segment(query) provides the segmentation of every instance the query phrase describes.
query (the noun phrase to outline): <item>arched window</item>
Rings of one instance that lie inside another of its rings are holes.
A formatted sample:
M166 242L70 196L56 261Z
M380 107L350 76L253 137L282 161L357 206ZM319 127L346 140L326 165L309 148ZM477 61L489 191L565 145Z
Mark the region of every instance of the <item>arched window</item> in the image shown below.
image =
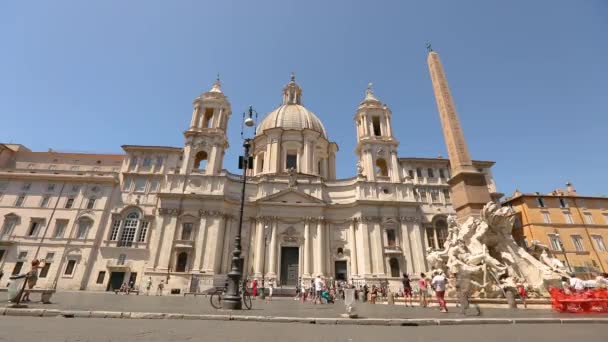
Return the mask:
M182 229L181 240L183 240L187 241L192 240L193 230L193 223L189 222L187 222L182 224Z
M445 220L441 219L442 220L438 220L435 222L435 226L437 237L438 247L436 247L440 249L444 247L443 246L447 238L448 234L447 222Z
M212 127L213 117L213 112L214 112L213 108L207 108L206 107L205 112L203 119L203 123L202 127L205 128L210 128Z
M391 277L398 277L400 276L400 272L399 263L397 259L393 258L392 257L389 261L390 270L391 274Z
M175 271L178 272L185 272L188 260L188 253L186 252L182 252L178 254L176 264Z
M133 242L138 225L140 220L140 216L138 212L130 212L124 221L124 224L120 240L118 244L119 247L131 247Z
M195 158L194 169L203 170L205 170L207 163L208 157L207 152L203 151L199 151L195 156Z
M386 161L383 159L377 159L376 164L376 175L378 176L382 176L387 177L388 175L388 170Z

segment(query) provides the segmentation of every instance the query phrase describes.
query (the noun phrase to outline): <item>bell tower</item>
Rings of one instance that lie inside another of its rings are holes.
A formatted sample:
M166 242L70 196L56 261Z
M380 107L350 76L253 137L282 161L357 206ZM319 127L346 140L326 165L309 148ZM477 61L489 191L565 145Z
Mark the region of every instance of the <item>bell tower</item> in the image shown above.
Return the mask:
M190 127L184 132L185 140L184 154L180 173L184 174L189 173L198 173L208 175L215 175L220 173L222 169L225 150L228 148L228 141L226 133L228 120L231 113L231 109L229 101L222 91L220 81L218 77L210 90L202 94L193 101L193 109Z
M357 132L357 142L356 153L358 156L359 173L369 181L381 181L400 182L400 178L397 156L397 148L399 143L394 137L392 131L391 117L392 113L386 104L381 103L375 96L370 83L367 88L365 97L359 105L354 118Z

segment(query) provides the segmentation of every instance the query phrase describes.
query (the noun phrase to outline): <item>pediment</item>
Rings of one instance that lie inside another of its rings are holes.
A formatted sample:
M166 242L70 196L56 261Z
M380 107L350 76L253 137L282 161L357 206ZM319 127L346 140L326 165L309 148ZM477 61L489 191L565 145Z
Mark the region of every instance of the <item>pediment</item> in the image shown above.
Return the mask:
M325 203L324 201L295 189L286 189L256 200L259 203L287 204L309 204L324 205Z

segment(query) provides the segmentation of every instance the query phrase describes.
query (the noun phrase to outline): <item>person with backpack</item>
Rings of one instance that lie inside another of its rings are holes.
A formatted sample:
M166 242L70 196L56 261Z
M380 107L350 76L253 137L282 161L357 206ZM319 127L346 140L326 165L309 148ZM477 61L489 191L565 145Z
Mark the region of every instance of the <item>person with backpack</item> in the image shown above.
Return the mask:
M403 287L404 303L406 307L408 306L408 302L407 301L409 297L409 306L413 308L412 297L412 291L411 282L408 275L404 273L402 283L403 283Z

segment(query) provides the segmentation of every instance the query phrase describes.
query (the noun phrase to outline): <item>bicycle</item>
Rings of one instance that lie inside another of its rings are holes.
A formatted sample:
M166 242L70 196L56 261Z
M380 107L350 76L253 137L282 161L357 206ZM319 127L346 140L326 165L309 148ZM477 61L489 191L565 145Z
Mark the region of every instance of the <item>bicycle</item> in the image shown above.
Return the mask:
M218 288L210 297L210 303L213 308L218 309L222 308L222 300L226 293L227 287L222 288ZM242 302L244 306L247 310L251 310L252 306L252 300L250 295L244 286L241 291L241 296Z

